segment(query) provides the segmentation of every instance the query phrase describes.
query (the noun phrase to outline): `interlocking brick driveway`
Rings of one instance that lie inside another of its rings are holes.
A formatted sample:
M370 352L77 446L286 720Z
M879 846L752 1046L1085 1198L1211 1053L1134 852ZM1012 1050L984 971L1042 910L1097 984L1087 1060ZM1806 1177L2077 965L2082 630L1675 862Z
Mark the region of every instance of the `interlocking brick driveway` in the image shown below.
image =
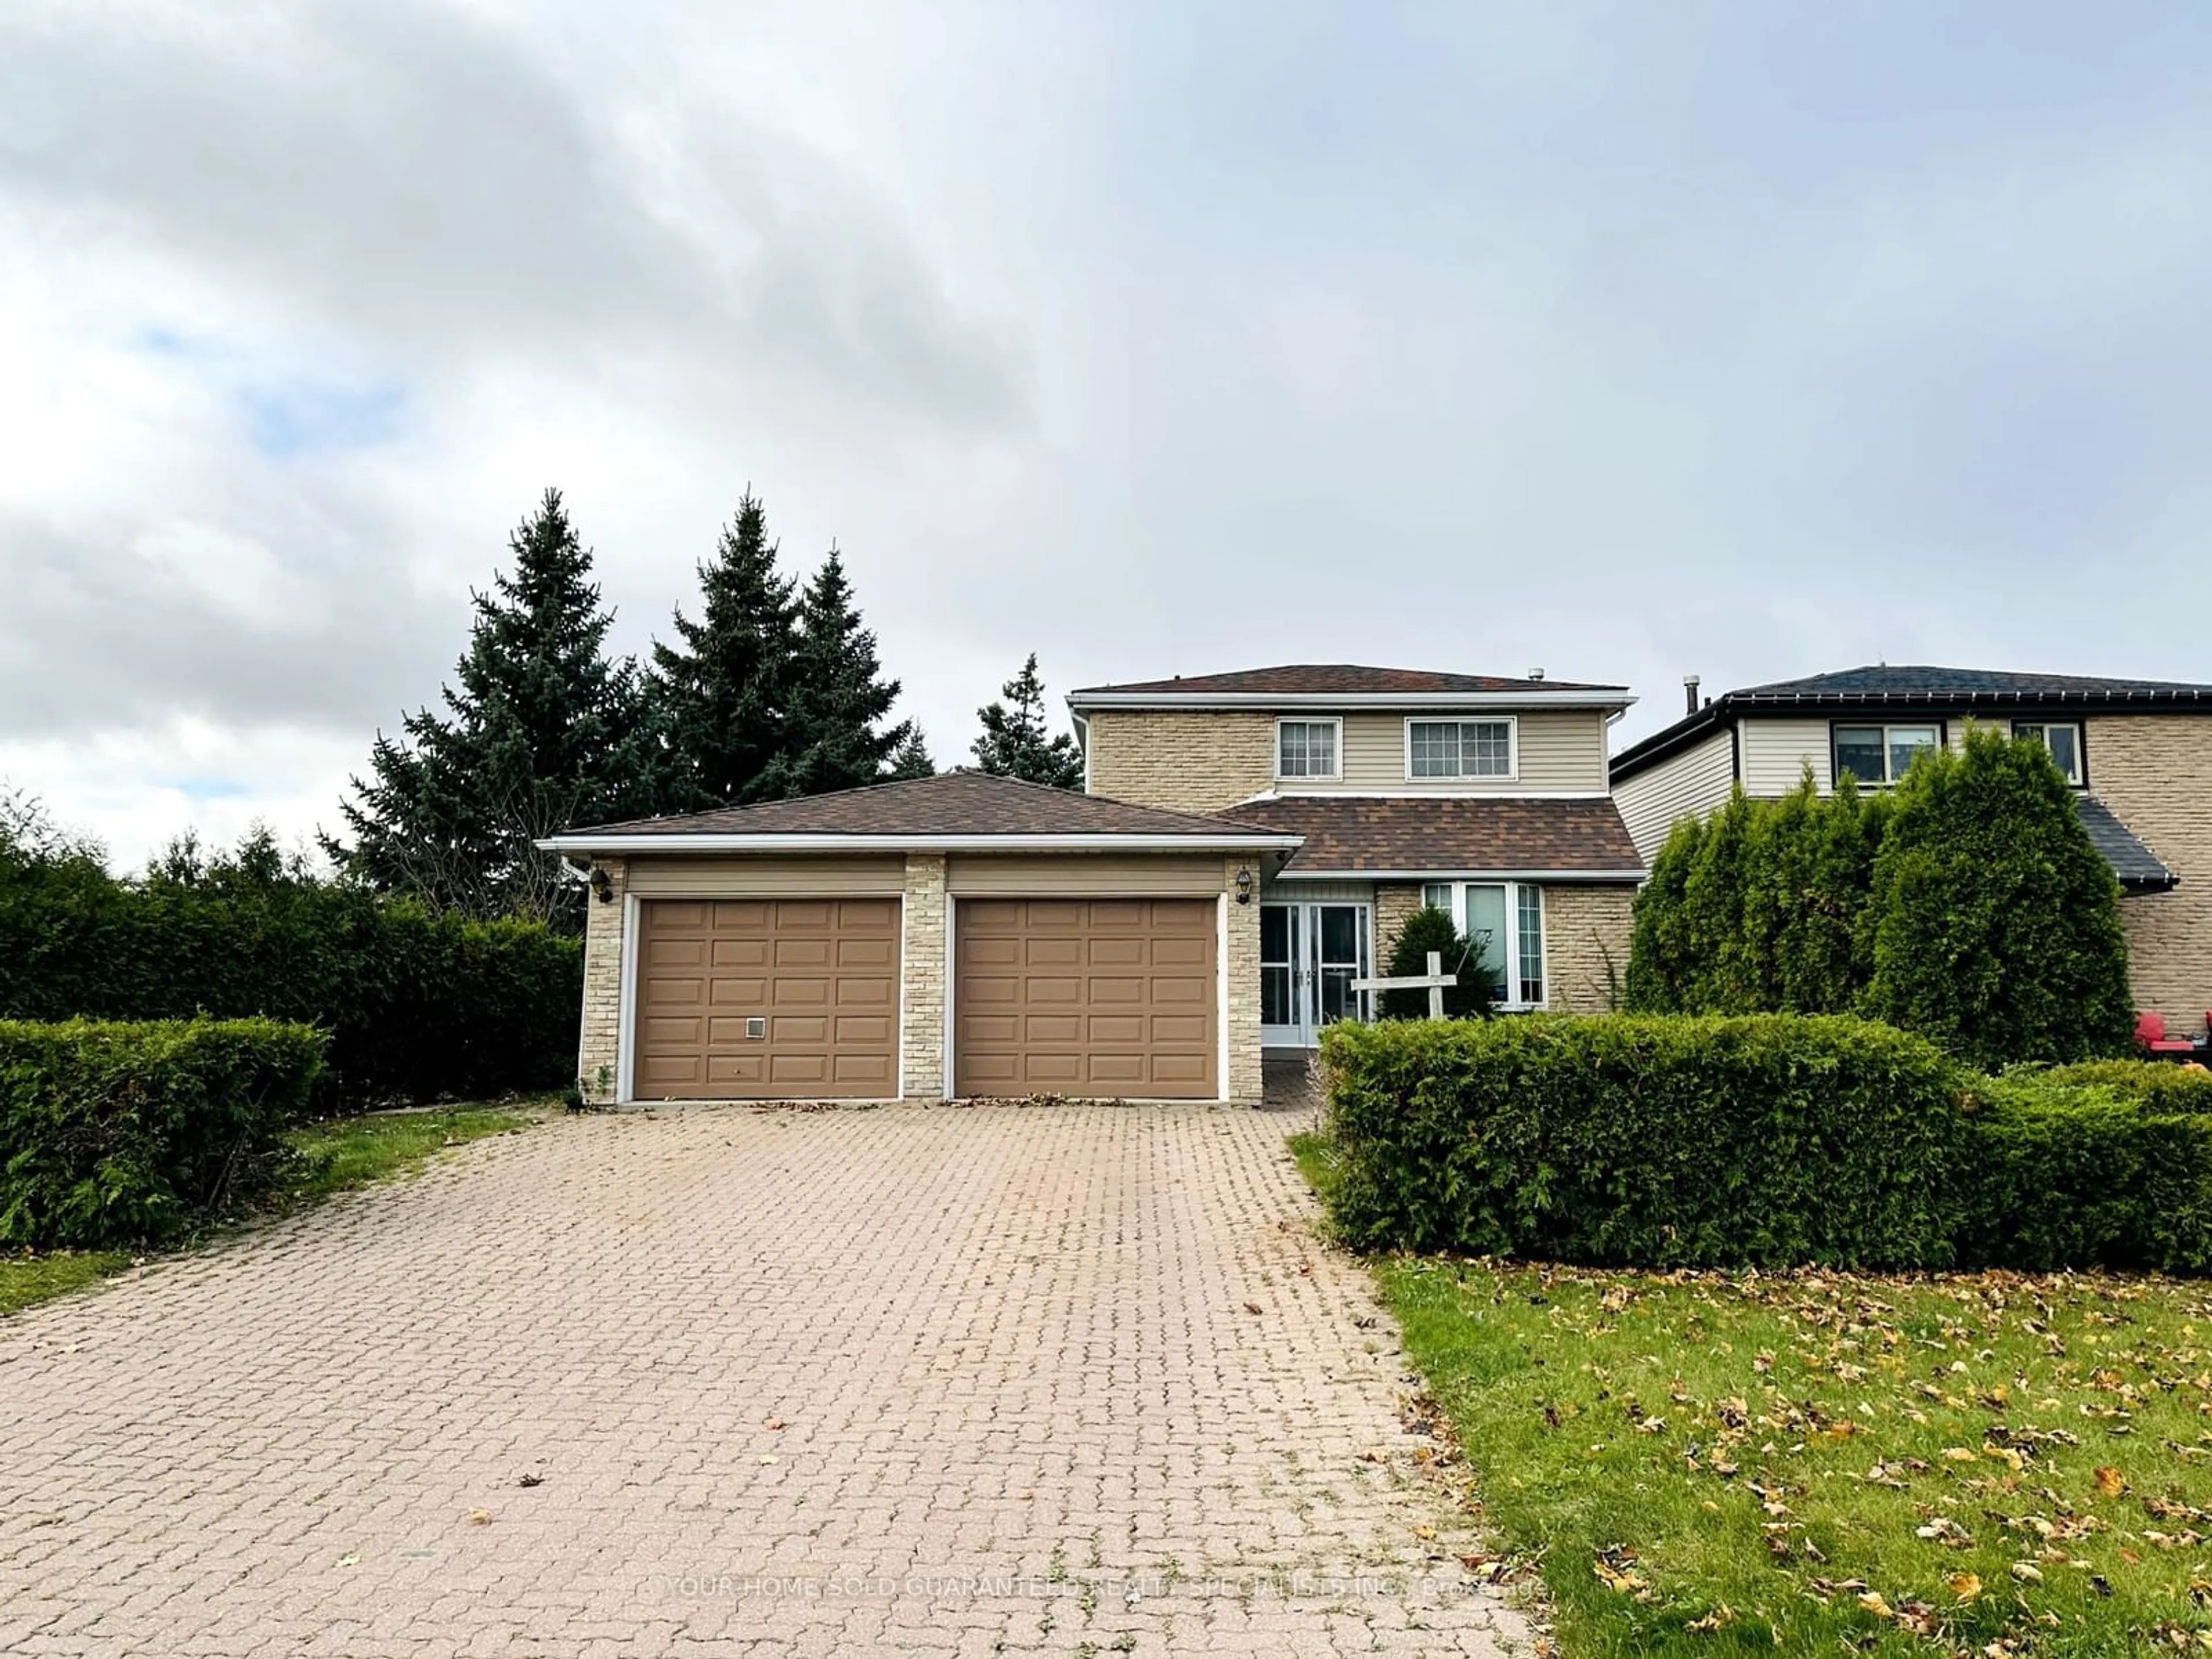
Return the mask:
M381 1655L1493 1653L1528 1645L1523 1625L1488 1591L1459 1584L1450 1495L1416 1466L1396 1409L1405 1376L1361 1268L1312 1242L1311 1206L1282 1146L1294 1115L1218 1108L1001 1107L808 1113L708 1109L561 1120L460 1152L420 1178L357 1194L118 1285L0 1322L0 1653Z

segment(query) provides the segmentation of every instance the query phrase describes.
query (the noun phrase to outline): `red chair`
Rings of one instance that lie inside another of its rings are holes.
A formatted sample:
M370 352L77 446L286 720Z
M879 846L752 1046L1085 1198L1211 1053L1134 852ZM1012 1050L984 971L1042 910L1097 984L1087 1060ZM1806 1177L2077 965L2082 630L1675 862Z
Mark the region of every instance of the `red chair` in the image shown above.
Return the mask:
M2156 1012L2142 1012L2138 1014L2136 1030L2136 1039L2139 1047L2147 1053L2154 1055L2188 1055L2195 1053L2195 1045L2188 1040L2167 1037L2163 1015Z

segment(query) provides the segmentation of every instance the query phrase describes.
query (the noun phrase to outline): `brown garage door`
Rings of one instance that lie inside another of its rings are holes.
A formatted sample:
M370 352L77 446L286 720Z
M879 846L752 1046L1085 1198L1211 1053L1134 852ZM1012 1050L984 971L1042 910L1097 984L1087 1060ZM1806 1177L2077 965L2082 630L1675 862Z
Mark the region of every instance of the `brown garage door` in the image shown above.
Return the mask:
M1054 1092L1101 1096L1211 1098L1216 1097L1216 901L958 899L956 910L955 1083L962 1096Z
M886 1097L897 1095L900 902L887 899L651 901L641 903L635 1096L640 1099Z

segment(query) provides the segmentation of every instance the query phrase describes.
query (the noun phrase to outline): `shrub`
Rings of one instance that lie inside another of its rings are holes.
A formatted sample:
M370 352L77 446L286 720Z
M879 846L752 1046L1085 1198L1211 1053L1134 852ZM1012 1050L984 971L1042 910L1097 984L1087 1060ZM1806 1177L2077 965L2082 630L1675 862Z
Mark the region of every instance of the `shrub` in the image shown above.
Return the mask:
M1468 940L1459 933L1449 912L1431 906L1416 911L1402 924L1391 945L1387 977L1422 976L1428 973L1427 957L1432 951L1439 955L1443 972L1457 974L1456 984L1444 988L1443 1008L1448 1018L1488 1017L1500 990L1492 975L1483 970ZM1381 1015L1391 1018L1425 1018L1428 1012L1428 994L1425 990L1405 989L1382 992L1379 1000Z
M2133 1023L2118 881L2082 826L2068 783L2040 744L1969 728L1963 752L1923 756L1897 792L1895 809L1875 860L1869 914L1874 970L1863 1000L1866 1013L1929 1036L1962 1058L1989 1068L2021 1060L2069 1061L2125 1052Z
M2179 1065L2169 1061L2112 1059L2048 1067L2020 1068L2006 1073L2006 1079L2096 1088L2120 1099L2163 1112L2212 1114L2212 1073L2199 1066Z
M76 1021L62 1024L0 1023L0 1244L82 1247L164 1243L269 1188L286 1161L283 1132L304 1110L324 1057L325 1036L305 1025L257 1019L110 1024Z
M2101 1085L2065 1082L2044 1075L1982 1080L1975 1088L1973 1175L1960 1227L1960 1254L1966 1262L2033 1271L2093 1266L2197 1274L2212 1272L2212 1117L2147 1109L2141 1101L2119 1097Z
M1927 1042L1880 1025L1841 1017L1650 1018L1539 1016L1479 1023L1335 1025L1323 1036L1329 1127L1341 1160L1334 1214L1347 1241L1358 1245L1519 1255L1592 1263L1730 1266L1813 1262L1874 1267L1938 1266L1951 1260L1970 1142L1957 1066Z
M388 1101L474 1097L559 1085L573 1074L581 998L581 946L537 923L471 921L380 896L355 884L319 879L284 857L262 832L230 855L205 860L188 841L172 849L142 881L119 881L81 850L40 855L0 843L0 1018L56 1020L81 1017L130 1020L261 1016L317 1024L330 1033L329 1064L318 1087L318 1110Z

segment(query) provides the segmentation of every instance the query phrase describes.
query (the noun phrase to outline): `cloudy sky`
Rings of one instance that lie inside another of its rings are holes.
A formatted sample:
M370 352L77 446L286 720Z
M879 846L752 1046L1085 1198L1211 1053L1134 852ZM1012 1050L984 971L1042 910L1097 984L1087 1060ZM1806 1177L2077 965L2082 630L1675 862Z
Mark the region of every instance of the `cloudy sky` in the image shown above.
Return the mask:
M1686 671L1713 689L1881 659L2212 679L2212 9L2197 4L1358 3L551 3L545 0L140 4L15 0L0 10L0 772L133 863L187 823L226 839L258 816L290 837L326 823L377 727L437 694L513 522L556 483L598 554L622 649L642 650L750 481L796 567L836 542L940 764L965 757L976 708L1034 647L1052 687L1285 661L1343 660L1629 682L1641 696L1623 742L1674 715Z

